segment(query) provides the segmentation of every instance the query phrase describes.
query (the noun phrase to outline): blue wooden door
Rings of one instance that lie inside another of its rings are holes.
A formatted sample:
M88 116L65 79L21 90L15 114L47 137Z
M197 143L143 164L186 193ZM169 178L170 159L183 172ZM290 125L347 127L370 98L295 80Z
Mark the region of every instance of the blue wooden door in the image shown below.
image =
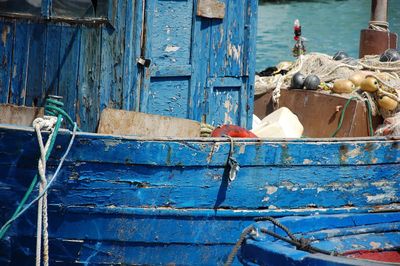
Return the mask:
M253 101L253 89L252 81L254 74L254 66L255 62L252 58L254 51L251 50L255 40L252 36L255 32L255 8L251 8L255 1L249 0L224 0L225 6L225 15L223 19L213 19L209 21L210 41L209 45L210 49L209 66L207 74L206 97L207 106L206 110L207 122L214 125L227 124L234 124L246 127L251 120Z
M149 113L186 118L193 118L190 114L191 99L190 94L190 88L192 71L191 56L192 30L193 0L152 0L146 1L145 24L145 46L142 52L143 57L152 61L149 66L142 66L143 79L140 92L140 111Z
M226 124L235 124L243 126L247 126L251 120L253 101L253 88L254 64L248 64L249 60L254 62L255 30L257 0L214 0L210 1L194 0L146 0L145 25L146 32L142 54L144 58L152 60L149 67L143 67L143 80L140 90L140 111L150 113L173 116L205 121L213 125ZM208 17L198 11L200 4L214 2L223 6L224 16L218 18Z

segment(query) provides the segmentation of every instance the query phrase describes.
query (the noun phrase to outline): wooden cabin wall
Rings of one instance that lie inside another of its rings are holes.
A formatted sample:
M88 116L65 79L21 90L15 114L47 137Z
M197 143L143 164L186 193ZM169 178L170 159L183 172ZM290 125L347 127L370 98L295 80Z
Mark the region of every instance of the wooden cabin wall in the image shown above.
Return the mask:
M106 107L122 108L130 105L129 92L133 86L135 71L127 73L136 62L128 62L124 64L124 59L129 59L133 49L134 29L134 1L120 0L122 1L112 1L113 5L114 18L109 26L58 23L18 19L0 18L1 41L0 50L2 61L0 72L0 95L1 103L6 103L29 106L43 106L45 97L52 94L63 96L65 109L84 131L96 131L100 111Z
M251 121L255 64L255 35L257 0L221 0L226 6L225 15L223 19L201 17L196 15L198 0L152 0L146 1L118 0L113 2L110 25L90 25L58 23L46 21L0 18L1 41L0 46L0 103L6 103L29 106L43 106L45 97L50 94L62 95L66 110L84 131L92 132L96 130L101 110L107 107L207 121L215 125L226 123L248 126ZM137 64L136 59L141 56L151 59L151 67L144 67Z

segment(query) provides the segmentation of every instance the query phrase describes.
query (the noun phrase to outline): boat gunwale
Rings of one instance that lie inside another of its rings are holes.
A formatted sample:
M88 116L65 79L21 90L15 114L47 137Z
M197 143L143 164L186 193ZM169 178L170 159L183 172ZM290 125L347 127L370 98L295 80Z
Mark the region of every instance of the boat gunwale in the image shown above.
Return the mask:
M241 143L270 144L268 143L274 144L301 143L303 142L308 143L318 143L322 144L333 143L353 143L351 144L374 142L400 142L400 136L391 136L389 137L379 136L373 137L353 137L331 138L278 138L274 139L262 138L233 138L234 143ZM76 132L76 135L82 137L90 137L96 139L105 139L126 140L149 141L159 142L182 141L201 142L205 143L210 142L214 143L221 142L231 142L230 138L224 137L152 137L128 135L108 134L103 134L88 132ZM34 131L33 127L8 124L0 124L0 129L11 130L15 130L33 133ZM59 131L60 134L72 134L72 130L61 128Z

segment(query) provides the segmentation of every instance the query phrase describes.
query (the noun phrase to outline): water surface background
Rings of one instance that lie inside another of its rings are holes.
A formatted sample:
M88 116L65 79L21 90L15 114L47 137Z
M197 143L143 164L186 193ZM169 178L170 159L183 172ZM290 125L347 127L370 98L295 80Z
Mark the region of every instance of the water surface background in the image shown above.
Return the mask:
M371 0L311 0L285 1L279 1L259 3L257 42L256 69L259 71L269 66L275 65L281 61L290 61L294 59L291 54L291 50L294 44L293 35L293 21L298 18L302 26L302 35L308 39L306 46L308 52L320 52L332 55L339 50L346 51L351 57L358 57L360 30L368 27L368 23L370 18ZM390 31L400 34L400 0L389 0L389 15Z

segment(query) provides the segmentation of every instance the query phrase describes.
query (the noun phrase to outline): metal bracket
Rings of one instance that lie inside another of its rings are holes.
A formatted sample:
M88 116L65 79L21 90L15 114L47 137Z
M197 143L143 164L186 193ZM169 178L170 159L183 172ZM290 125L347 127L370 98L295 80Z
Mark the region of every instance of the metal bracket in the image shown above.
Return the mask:
M136 58L138 59L136 60L138 64L143 66L145 67L149 67L151 63L151 60L149 59L147 59L143 57L138 57L140 58Z

